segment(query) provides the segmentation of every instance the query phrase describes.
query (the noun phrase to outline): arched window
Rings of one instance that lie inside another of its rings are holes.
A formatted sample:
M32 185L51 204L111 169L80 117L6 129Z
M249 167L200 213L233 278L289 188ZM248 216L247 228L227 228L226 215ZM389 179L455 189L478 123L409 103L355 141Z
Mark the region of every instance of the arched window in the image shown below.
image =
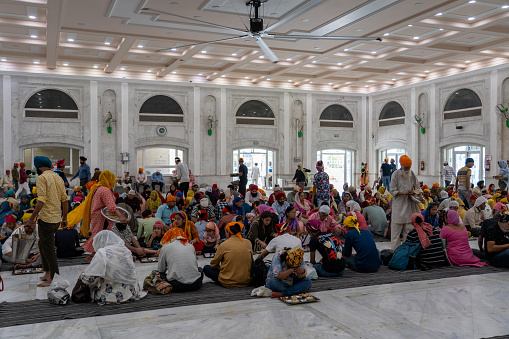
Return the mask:
M353 119L352 115L349 110L345 107L341 105L333 104L335 105L331 105L324 109L320 116L320 127L340 127L353 128Z
M170 97L163 95L156 95L146 100L140 108L139 117L139 122L183 122L184 118L183 111L181 107L175 100Z
M273 112L271 108L266 104L260 101L256 100L251 100L242 104L239 108L236 113L236 124L263 125L275 125L275 117Z
M447 101L444 110L444 119L454 119L477 116L482 116L482 103L478 95L473 91L469 89L459 89L452 94Z
M392 100L383 107L379 116L379 127L397 125L401 124L405 124L405 113L403 107L398 103Z
M47 118L70 119L79 119L79 112L78 107L73 99L67 94L59 90L51 89L46 89L36 93L30 97L25 106L25 117L30 118Z

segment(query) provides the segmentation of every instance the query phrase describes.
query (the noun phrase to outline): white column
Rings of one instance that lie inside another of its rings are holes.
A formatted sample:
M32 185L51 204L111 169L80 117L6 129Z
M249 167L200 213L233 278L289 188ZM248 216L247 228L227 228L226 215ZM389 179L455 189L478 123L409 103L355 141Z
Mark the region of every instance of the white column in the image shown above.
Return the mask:
M439 162L437 162L436 156L438 144L436 137L437 124L436 120L437 116L436 88L436 86L434 83L430 85L430 92L429 101L430 112L429 127L425 131L429 131L429 135L428 139L432 147L428 147L429 169L429 176L439 176L440 170L435 167Z
M484 111L489 117L488 125L489 135L489 145L486 145L486 151L485 155L491 155L492 157L491 166L490 171L487 171L485 180L489 177L498 174L498 169L497 160L502 158L502 153L500 148L499 150L499 142L503 140L500 131L500 124L503 124L502 128L506 128L505 125L498 115L493 113L497 104L499 103L499 93L498 72L495 70L490 73L490 103L488 109ZM484 159L480 159L481 163L480 165L484 167Z
M227 151L226 142L227 144L226 138L227 132L226 134L227 128L227 108L226 89L222 88L220 94L220 129L221 133L220 140L220 156L221 162L220 175L227 175Z
M418 144L419 140L417 131L418 127L413 123L414 117L417 113L416 104L416 89L412 86L410 93L410 110L409 114L410 126L410 145L411 149L407 150L411 159L413 159L414 167L414 172L419 174L420 165L420 161L426 159L419 159L418 152Z
M193 105L194 113L194 123L193 127L194 131L193 138L193 156L194 162L192 171L196 174L201 174L200 168L201 164L200 159L201 161L201 112L200 87L194 87Z
M99 159L99 143L100 145L99 136L99 130L98 105L98 90L97 81L90 81L90 144L90 160L89 164L93 167L103 167L98 163Z
M367 137L369 141L367 143L367 157L369 158L368 163L368 169L370 169L371 176L370 180L374 180L378 177L379 165L375 163L376 161L376 152L375 138L373 138L374 132L374 127L377 127L378 119L373 119L374 113L374 108L373 99L370 95L367 100L367 113L368 119L367 124L368 130ZM356 159L353 170L360 175L360 165L361 159ZM357 180L357 176L354 177L355 182L359 182Z
M120 130L121 136L121 152L128 152L129 150L128 139L129 141L129 129L128 125L129 109L129 94L128 83L121 83L121 122L120 126L121 126ZM126 172L127 164L122 164L122 173ZM120 154L115 155L120 158Z
M3 79L3 140L4 174L6 169L11 170L12 166L12 142L12 133L11 131L12 127L12 123L11 96L11 77L4 74Z
M306 126L305 142L306 148L305 153L305 157L303 157L303 167L308 168L314 168L314 158L312 152L312 144L314 139L312 135L313 125L312 94L306 94Z
M283 158L284 162L283 170L284 174L289 174L290 170L290 112L290 94L287 92L285 92L284 95L283 119L283 125L284 145L283 154L284 154Z
M360 151L357 157L361 159L366 159L368 154L367 150L368 134L368 124L369 124L367 112L367 105L368 97L366 96L361 98L361 104L358 110L357 115L357 124L356 128L358 129L360 126L361 134L360 132L361 142L361 146Z

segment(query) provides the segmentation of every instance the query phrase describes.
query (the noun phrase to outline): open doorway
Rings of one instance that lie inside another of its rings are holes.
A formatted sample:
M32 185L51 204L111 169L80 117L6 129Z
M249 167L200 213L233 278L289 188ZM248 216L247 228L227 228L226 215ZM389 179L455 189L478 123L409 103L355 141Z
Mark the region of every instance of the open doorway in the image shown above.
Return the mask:
M479 180L484 180L485 176L485 170L483 165L483 161L485 152L485 148L481 146L470 146L459 146L451 147L444 149L444 160L448 162L450 166L452 166L456 173L463 167L465 166L465 160L468 158L474 158L474 166L471 170L471 178L470 182L475 185Z
M381 150L380 153L379 163L377 167L379 169L385 158L389 159L389 163L393 158L395 161L395 165L396 163L397 168L399 168L399 160L402 155L406 154L406 150L404 149L384 149L386 150Z
M276 179L275 176L275 151L258 148L247 148L243 149L238 149L233 151L233 169L234 173L238 173L238 159L243 157L244 163L248 169L248 184L255 184L264 189L272 189ZM255 166L258 167L260 174L258 178L253 178L253 170Z
M341 190L345 182L347 182L352 186L352 159L353 155L351 151L335 149L329 149L327 150L317 151L317 160L322 160L324 165L324 170L329 176L329 182L339 191Z

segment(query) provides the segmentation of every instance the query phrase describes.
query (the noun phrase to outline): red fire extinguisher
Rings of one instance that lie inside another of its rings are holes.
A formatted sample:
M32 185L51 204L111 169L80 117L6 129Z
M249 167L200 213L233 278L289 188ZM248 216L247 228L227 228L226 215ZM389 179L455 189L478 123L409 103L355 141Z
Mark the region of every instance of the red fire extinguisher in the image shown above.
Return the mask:
M421 171L425 169L425 166L424 161L421 161L420 164L420 169Z
M485 162L485 169L486 171L490 171L490 160L487 159Z

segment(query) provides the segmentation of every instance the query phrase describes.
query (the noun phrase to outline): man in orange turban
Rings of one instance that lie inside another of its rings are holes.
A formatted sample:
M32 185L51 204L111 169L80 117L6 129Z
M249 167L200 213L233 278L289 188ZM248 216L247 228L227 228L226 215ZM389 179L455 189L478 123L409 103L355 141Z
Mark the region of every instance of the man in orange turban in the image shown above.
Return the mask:
M409 231L413 229L411 218L412 214L421 212L416 201L414 201L411 196L418 194L420 195L420 186L416 176L411 169L412 161L407 155L402 155L400 159L401 168L392 174L391 183L391 190L390 192L393 197L392 208L391 241L391 249L394 251L400 244L400 235L403 231L403 242L404 242Z

